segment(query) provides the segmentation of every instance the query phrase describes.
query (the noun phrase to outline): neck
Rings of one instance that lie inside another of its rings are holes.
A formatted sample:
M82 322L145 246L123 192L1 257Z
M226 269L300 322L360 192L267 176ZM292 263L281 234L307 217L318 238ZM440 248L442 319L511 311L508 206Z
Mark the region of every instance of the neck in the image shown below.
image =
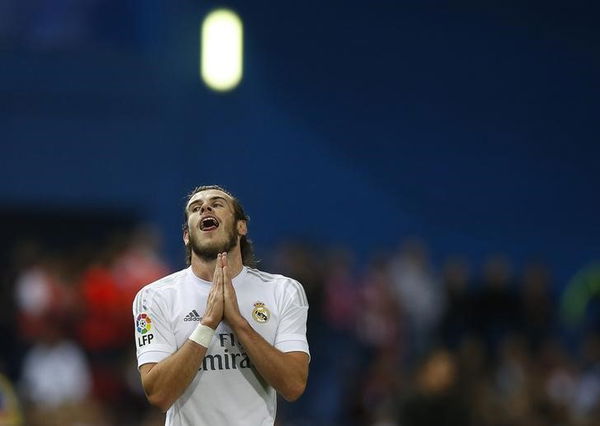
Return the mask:
M206 281L212 282L216 265L216 258L209 260L203 259L197 256L192 251L191 266L192 270L196 276ZM239 246L237 246L227 253L227 262L230 278L234 278L242 271L243 265Z

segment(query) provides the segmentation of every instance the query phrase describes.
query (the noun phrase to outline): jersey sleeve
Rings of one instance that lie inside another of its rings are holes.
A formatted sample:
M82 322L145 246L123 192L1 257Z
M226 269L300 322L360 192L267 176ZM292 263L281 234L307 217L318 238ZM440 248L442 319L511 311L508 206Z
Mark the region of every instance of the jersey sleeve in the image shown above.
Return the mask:
M133 313L136 351L138 362L138 368L142 365L148 363L157 363L169 356L177 350L175 336L165 314L166 310L166 306L162 301L159 294L151 288L145 286L136 296L133 303Z
M281 318L276 337L274 346L279 350L283 352L301 351L306 353L310 356L308 342L306 336L306 325L308 313L308 303L304 289L297 281L290 280L286 289L284 304L281 314Z

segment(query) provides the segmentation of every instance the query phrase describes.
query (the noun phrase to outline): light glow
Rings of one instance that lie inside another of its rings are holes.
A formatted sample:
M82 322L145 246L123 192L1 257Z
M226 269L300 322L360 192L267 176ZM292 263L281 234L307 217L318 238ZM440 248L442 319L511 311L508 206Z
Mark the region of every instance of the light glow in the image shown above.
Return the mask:
M212 89L218 91L226 91L231 90L237 86L241 80L243 69L243 27L240 17L234 12L227 9L218 9L209 13L204 20L201 27L201 59L200 70L203 81Z

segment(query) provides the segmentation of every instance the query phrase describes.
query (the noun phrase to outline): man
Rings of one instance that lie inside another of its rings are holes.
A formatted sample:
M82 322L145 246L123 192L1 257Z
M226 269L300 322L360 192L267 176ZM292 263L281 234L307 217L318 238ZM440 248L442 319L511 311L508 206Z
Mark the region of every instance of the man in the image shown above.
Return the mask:
M276 411L276 392L289 401L295 400L304 392L308 374L309 352L306 338L307 300L302 286L296 281L280 275L267 274L250 267L253 261L252 246L247 238L248 220L239 201L223 188L216 186L203 186L195 189L189 197L185 209L183 240L187 249L189 267L146 286L138 293L133 303L138 363L142 384L149 402L166 412L166 425L274 425Z

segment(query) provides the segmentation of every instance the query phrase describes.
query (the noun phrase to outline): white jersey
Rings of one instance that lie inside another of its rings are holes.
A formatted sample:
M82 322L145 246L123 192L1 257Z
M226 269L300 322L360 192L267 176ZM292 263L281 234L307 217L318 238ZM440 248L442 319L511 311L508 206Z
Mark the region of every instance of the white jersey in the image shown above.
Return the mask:
M218 327L199 370L192 382L166 413L166 426L201 425L274 425L276 411L276 391L261 378L231 328L222 321ZM147 285L139 291L133 303L138 367L147 363L157 363L177 351L186 341L201 319L212 283L198 278L191 269L187 268ZM298 282L284 276L266 273L245 267L232 281L235 289L241 314L266 341L282 352L300 351L309 353L306 335L306 325L308 305L304 290Z

